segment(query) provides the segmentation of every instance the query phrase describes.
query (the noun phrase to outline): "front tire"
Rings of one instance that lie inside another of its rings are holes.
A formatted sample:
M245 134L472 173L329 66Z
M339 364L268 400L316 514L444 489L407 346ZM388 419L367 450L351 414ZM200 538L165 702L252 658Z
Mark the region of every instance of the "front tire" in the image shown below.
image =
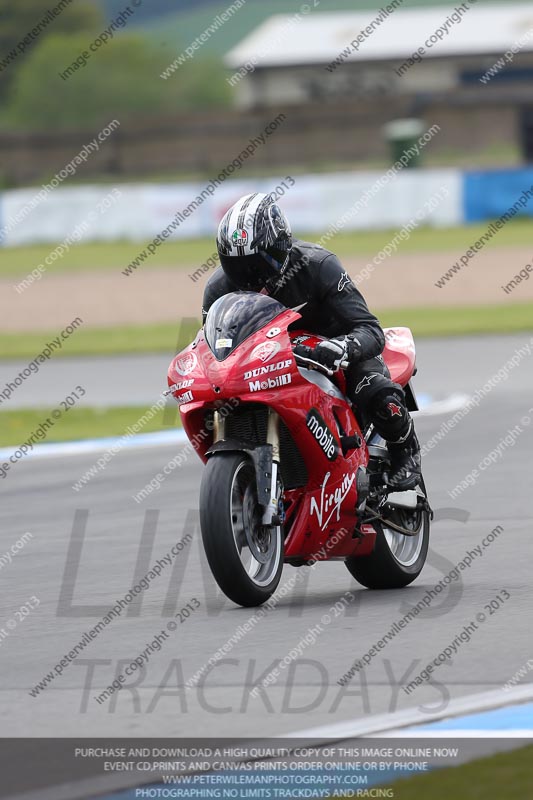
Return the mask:
M263 510L258 501L254 463L245 453L226 453L212 454L204 470L200 491L200 523L204 548L210 568L217 583L227 597L237 604L246 607L258 606L268 600L277 587L282 573L284 557L282 527L266 528L260 524Z

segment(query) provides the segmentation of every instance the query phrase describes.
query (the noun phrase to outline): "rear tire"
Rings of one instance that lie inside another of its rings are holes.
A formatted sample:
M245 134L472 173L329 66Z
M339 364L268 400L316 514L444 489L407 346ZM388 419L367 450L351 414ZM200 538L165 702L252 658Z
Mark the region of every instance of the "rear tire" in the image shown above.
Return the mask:
M349 557L345 562L349 571L358 582L369 589L393 589L402 588L413 582L421 572L425 563L429 544L430 526L430 512L426 509L414 512L395 511L393 521L398 524L416 531L420 525L420 532L415 536L406 536L387 527L384 523L376 524L377 533L375 546L371 555L362 557Z
M267 529L260 524L263 508L258 504L255 468L250 458L244 453L225 452L211 455L203 474L200 492L200 521L203 543L210 568L217 583L228 598L237 604L246 607L258 606L268 600L277 587L282 573L284 558L283 534L280 527Z

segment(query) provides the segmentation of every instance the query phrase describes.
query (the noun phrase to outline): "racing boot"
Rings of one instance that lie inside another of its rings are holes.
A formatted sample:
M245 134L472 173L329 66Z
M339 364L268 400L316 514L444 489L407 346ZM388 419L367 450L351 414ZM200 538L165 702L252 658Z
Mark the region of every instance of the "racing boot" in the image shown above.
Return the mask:
M385 476L388 486L395 491L404 491L415 488L421 481L421 459L419 442L415 432L412 419L410 419L408 432L402 437L394 441L388 441L387 445L391 460L390 468Z

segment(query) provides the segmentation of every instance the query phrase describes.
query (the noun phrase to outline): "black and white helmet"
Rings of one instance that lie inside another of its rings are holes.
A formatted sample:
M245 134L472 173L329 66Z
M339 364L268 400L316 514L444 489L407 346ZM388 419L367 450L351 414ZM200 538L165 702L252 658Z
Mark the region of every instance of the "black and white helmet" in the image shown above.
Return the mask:
M226 212L219 225L217 237L217 248L223 270L232 283L240 289L258 291L265 289L269 292L273 290L288 264L290 251L292 247L292 235L288 221L272 194L254 193L242 197Z

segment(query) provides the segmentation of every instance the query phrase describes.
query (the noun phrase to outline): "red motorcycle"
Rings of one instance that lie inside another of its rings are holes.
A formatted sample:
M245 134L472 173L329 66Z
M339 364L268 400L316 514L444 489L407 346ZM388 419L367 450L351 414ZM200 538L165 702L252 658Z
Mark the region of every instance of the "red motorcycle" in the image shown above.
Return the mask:
M168 373L169 391L178 401L185 432L205 464L200 491L200 518L203 543L211 570L222 591L237 604L251 607L265 602L278 587L284 562L299 567L321 560L344 560L350 573L364 586L375 589L406 587L420 574L427 555L431 515L423 480L418 488L403 492L389 492L384 478L389 462L387 447L371 425L366 425L345 394L345 376L341 370L334 374L308 357L293 353L294 345L314 346L322 338L294 328L300 315L267 295L237 291L219 298L210 308L204 326L192 344L173 358ZM394 380L404 386L410 410L418 409L410 381L415 369L415 346L409 328L387 329L384 357Z

